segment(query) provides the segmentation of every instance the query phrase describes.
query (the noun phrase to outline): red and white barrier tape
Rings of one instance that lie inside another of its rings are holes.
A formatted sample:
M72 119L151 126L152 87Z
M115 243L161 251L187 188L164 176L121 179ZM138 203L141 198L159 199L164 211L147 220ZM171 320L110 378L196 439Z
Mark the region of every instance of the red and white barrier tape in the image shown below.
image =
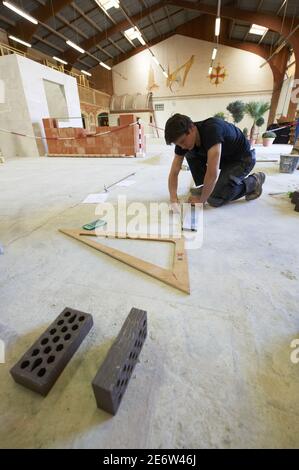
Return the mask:
M82 137L52 137L32 136L25 134L19 133L14 131L10 131L6 129L0 128L0 132L2 132L18 136L25 137L37 140L82 140L91 137L98 137L110 134L126 128L138 125L138 137L139 149L142 150L142 142L141 125L137 120L136 122L123 126L119 126L114 129L109 130L109 131L86 135ZM280 130L299 124L299 121L295 121L287 125L269 130L274 132ZM164 131L165 129L152 124L148 123L148 126L152 127L159 130Z
M142 152L143 148L142 150L142 135L141 124L138 120L137 124L138 126L138 142L139 152Z
M155 128L159 130L163 131L166 129L162 128L161 128L155 125L149 123L148 125L151 127Z
M266 132L273 132L284 129L290 127L297 125L299 125L299 121L295 121L291 123L285 126L284 126L277 128L270 129Z
M268 130L269 132L272 131L274 132L279 130L284 129L288 127L291 127L298 124L299 126L299 121L295 121L285 126L283 126L281 127ZM164 131L165 129L154 125L149 123L148 125L151 127L152 127L159 130Z
M121 126L119 126L114 129L104 132L97 133L88 135L81 137L52 137L32 136L0 128L0 132L8 133L14 135L30 138L36 140L36 139L41 140L82 140L91 137L99 137L103 135L107 135L109 134L138 124L137 120L136 122L127 125ZM141 128L140 124L139 125Z

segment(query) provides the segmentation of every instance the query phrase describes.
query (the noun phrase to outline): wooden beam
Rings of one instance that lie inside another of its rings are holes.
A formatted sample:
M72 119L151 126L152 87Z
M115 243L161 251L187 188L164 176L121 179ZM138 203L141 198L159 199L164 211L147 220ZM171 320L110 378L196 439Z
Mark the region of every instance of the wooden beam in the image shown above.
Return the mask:
M10 26L15 26L15 22L14 22L10 19L9 19L2 15L0 15L0 20L7 23L8 24L12 25Z
M41 42L45 44L49 47L62 53L64 52L64 49L57 46L36 34L34 34L33 38L37 40L39 42ZM35 44L34 44L33 47L37 45Z

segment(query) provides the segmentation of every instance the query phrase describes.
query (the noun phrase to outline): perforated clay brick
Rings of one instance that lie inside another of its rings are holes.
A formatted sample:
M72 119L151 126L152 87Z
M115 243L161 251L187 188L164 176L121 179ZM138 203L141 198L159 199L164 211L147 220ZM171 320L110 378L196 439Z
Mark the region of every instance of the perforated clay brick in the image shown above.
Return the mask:
M123 397L147 335L147 312L136 308L132 308L120 331L120 332L110 349L103 363L100 367L92 383L92 385L98 408L100 408L111 414L115 415Z
M16 364L11 368L10 373L16 382L42 395L47 395L57 379L78 348L93 325L93 319L90 314L69 308L65 308L62 312L48 328L28 350Z
M291 201L292 203L297 205L299 202L299 191L294 191L292 196Z

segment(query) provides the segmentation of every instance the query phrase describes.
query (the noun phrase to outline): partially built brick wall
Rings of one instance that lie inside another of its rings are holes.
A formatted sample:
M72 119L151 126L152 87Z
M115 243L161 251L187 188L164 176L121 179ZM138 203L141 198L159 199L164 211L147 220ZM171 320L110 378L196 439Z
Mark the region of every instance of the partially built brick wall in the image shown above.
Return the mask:
M43 119L43 123L48 147L48 156L58 157L56 156L85 157L99 156L124 157L135 156L139 151L139 140L138 136L139 128L137 124L129 126L136 121L136 117L133 115L120 115L120 125L112 127L96 127L96 131L92 133L82 128L59 128L57 120L49 118ZM141 126L143 153L145 150L145 141L143 124ZM108 132L113 131L108 134L97 136L95 134Z

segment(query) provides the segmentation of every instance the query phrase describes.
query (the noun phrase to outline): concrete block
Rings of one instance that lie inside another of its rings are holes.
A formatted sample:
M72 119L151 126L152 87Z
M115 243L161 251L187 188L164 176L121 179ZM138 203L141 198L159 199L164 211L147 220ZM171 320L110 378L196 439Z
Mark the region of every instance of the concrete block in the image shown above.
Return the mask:
M115 415L123 397L147 335L147 312L136 308L132 308L120 331L120 332L99 369L92 383L94 393L98 408L100 408L111 414Z
M16 382L44 396L47 395L61 373L74 354L93 325L93 319L90 314L69 308L65 308L62 312L47 329L12 368L10 372Z

